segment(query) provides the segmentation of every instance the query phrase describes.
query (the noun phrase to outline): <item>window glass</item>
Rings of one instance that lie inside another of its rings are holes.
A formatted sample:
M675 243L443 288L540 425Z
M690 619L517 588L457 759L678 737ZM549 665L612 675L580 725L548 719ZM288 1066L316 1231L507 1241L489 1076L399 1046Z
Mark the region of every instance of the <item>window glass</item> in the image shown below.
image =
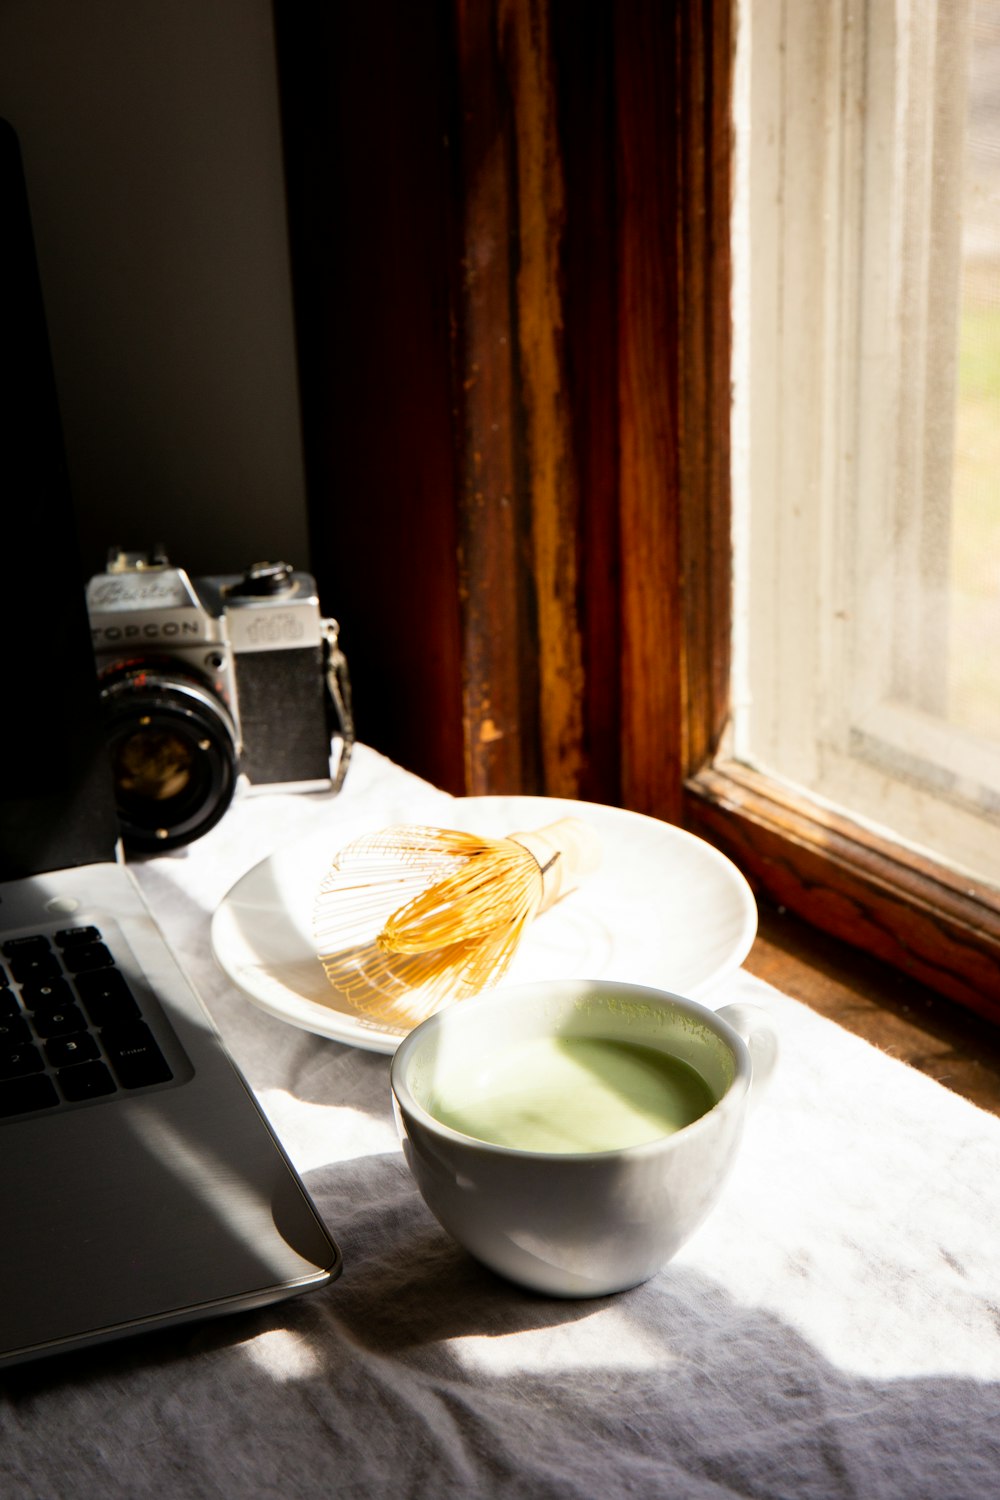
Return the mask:
M804 0L795 6L745 0L737 75L737 190L734 216L735 316L734 506L737 571L733 752L740 758L980 879L1000 884L1000 0Z

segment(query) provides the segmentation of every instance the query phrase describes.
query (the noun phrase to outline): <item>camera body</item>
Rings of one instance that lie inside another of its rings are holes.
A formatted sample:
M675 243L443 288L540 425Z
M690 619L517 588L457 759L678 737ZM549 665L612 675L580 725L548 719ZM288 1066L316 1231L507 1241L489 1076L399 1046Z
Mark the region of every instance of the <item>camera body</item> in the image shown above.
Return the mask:
M164 850L190 841L212 828L229 805L241 776L256 786L286 785L298 790L340 787L351 745L346 666L338 647L336 622L322 617L314 578L283 563L254 564L243 573L192 579L163 555L119 552L110 555L107 571L89 580L87 602L123 841L132 851ZM340 757L333 768L333 735L340 735Z

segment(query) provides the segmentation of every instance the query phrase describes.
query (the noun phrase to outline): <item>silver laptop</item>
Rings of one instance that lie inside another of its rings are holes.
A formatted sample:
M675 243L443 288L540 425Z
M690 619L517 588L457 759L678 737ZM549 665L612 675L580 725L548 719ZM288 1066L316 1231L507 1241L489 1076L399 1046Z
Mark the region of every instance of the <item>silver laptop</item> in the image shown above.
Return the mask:
M168 947L121 860L112 786L101 732L93 659L17 139L0 121L0 489L3 506L3 723L0 727L0 1366L144 1330L269 1303L327 1283L340 1271L340 1253Z

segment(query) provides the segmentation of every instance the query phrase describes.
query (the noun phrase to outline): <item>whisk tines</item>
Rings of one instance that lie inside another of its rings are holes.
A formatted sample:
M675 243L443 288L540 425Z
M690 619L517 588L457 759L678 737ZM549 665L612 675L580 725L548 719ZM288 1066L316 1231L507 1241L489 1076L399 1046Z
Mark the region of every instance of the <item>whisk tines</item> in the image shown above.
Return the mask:
M394 827L359 839L340 852L319 889L313 921L320 957L329 982L364 1016L387 1025L408 1028L448 1002L496 985L506 972L529 922L575 885L598 860L595 835L580 820L568 817L535 832L491 838L456 830L426 827Z

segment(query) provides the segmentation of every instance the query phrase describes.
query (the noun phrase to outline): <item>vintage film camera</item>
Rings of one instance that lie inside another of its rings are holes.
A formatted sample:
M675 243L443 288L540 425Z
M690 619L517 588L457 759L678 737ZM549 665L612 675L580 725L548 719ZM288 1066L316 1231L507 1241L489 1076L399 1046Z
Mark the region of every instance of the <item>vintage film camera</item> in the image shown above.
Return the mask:
M338 643L338 623L321 616L314 578L283 563L254 564L242 574L191 579L159 550L149 554L111 551L106 572L89 580L87 600L123 845L131 852L165 851L201 837L221 819L243 777L253 786L284 784L299 790L340 788L353 744L348 669Z

